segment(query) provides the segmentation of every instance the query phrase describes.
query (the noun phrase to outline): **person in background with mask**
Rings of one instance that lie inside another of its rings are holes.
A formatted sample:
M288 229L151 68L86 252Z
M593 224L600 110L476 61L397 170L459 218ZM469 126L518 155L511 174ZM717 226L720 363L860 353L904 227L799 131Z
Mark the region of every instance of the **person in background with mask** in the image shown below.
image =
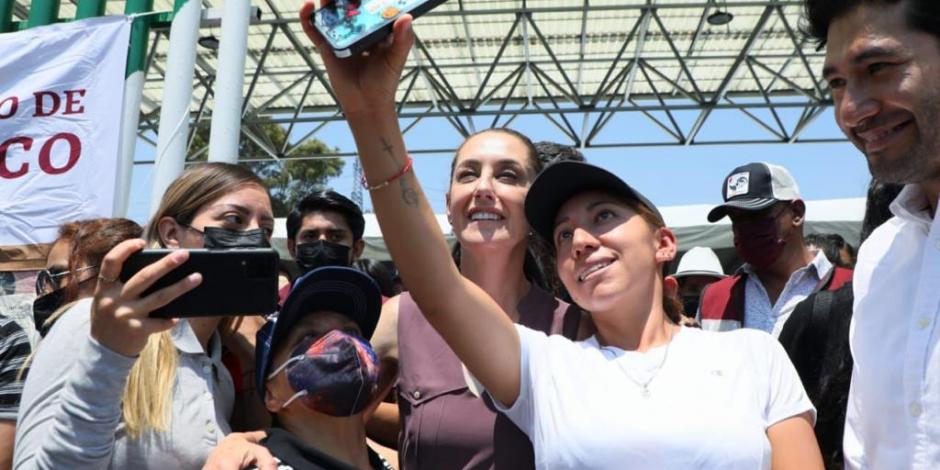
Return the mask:
M375 329L381 310L381 297L378 286L367 274L350 267L327 266L312 270L298 279L279 314L258 335L256 384L266 408L276 419L276 424L266 431L266 437L260 442L276 459L279 470L303 469L312 470L392 469L367 446L363 413L377 397L379 362L367 339ZM233 450L224 443L213 452L212 459L219 459L218 454ZM257 464L252 459L245 464Z
M107 252L123 240L140 237L143 229L132 221L125 219L93 219L84 221L66 223L59 227L59 235L49 251L45 268L38 274L35 287L37 297L33 304L33 315L37 330L44 337L54 321L56 313L61 313L77 300L90 297L94 294L96 275L102 259ZM6 470L12 467L13 447L17 416L24 380L28 373L32 349L26 333L16 322L0 316L0 470Z
M682 256L674 276L679 284L679 294L683 303L683 310L685 317L696 318L701 294L705 287L726 277L722 266L716 254L708 247L693 247Z
M141 236L144 230L136 223L130 220L121 218L101 218L68 223L60 226L59 237L50 250L47 260L47 268L39 272L36 281L36 291L37 297L33 305L33 317L36 328L42 337L45 337L57 318L56 313L61 314L76 301L94 296L96 277L104 256L120 242Z
M812 293L821 289L835 290L851 280L853 271L833 266L822 252L815 254L805 246L803 233L806 211L805 203L801 200L798 186L788 170L780 166L763 163L751 163L734 169L724 181L722 191L725 203L714 208L708 215L708 220L713 223L727 216L731 219L736 253L745 264L732 276L710 285L703 291L700 308L701 327L706 330L723 331L744 328L760 329L777 337L796 305Z
M295 205L289 214L286 221L288 238L287 243L289 253L296 261L303 274L315 268L329 265L350 266L361 256L365 245L362 238L365 226L365 221L360 207L344 196L331 190L325 190L308 195ZM290 284L279 291L279 300L282 305L290 291Z
M191 167L169 186L147 228L146 240L125 240L107 253L98 268L95 297L78 301L61 316L38 348L23 390L14 454L14 469L55 469L201 468L211 450L230 430L233 411L245 410L235 403L246 394L257 407L252 380L248 389L236 390L232 377L221 361L222 340L231 317L209 317L172 320L149 318L149 313L201 284L198 272L154 293L144 294L154 282L186 261L189 249L208 247L223 248L268 246L274 222L270 198L262 180L246 168L234 164L212 163ZM175 251L123 282L119 278L125 260L148 245ZM253 331L251 340L236 340L237 334L228 335L226 344L233 348L254 342ZM238 351L244 363L254 370L254 349Z

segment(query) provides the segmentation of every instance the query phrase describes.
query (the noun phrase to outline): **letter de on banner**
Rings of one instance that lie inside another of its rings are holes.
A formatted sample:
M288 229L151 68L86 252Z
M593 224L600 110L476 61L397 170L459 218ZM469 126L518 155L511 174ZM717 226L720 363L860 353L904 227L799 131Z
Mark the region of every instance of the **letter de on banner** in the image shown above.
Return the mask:
M4 35L0 45L0 215L0 248L47 243L55 239L58 225L71 220L112 216L118 156L122 99L131 21L127 17L109 16L38 27Z

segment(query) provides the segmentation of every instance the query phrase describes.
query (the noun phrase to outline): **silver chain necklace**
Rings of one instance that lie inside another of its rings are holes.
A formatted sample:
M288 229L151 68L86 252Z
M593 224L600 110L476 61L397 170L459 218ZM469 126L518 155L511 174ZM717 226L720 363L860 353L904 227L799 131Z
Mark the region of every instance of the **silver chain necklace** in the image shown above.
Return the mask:
M659 364L649 378L645 381L640 381L633 377L633 376L622 363L618 364L619 367L626 377L640 389L640 394L642 398L647 399L652 395L649 389L649 384L653 381L662 369L668 356L671 343L676 333L672 333L667 341L663 356Z

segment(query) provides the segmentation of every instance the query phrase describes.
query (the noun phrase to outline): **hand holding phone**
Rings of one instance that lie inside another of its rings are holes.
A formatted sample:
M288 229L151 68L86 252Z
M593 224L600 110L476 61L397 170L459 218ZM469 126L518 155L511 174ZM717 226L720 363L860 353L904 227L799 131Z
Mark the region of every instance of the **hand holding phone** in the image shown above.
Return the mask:
M149 317L150 312L163 306L199 285L203 278L198 274L192 274L148 295L142 294L159 279L186 261L189 255L185 250L181 250L154 263L125 281L119 279L122 268L126 260L145 246L145 240L125 240L111 250L102 261L91 311L91 337L112 351L130 357L137 356L143 349L150 335L170 329L176 324L176 320L153 318Z
M411 26L412 19L410 15L403 15L397 18L393 24L392 40L390 44L374 48L367 57L361 56L349 59L339 59L330 51L330 46L309 20L316 10L315 0L306 0L299 11L302 27L307 35L315 45L324 64L337 99L347 119L363 119L368 121L386 115L390 116L397 125L394 115L396 107L395 96L403 69L415 39Z
M367 50L388 36L392 31L394 20L405 14L409 14L415 19L447 0L325 0L322 5L308 20L318 31L331 47L335 55L342 58L353 56Z

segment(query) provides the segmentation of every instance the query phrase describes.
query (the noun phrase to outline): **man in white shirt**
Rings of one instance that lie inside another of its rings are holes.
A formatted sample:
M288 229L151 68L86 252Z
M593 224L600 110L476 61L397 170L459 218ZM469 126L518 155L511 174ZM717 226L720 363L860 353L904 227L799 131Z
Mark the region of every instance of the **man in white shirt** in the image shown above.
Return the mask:
M940 3L935 0L865 1L806 0L810 34L828 48L823 75L832 90L837 123L849 139L866 155L873 177L882 182L907 184L890 208L894 217L876 230L861 247L854 277L855 303L849 342L855 359L848 405L844 446L847 468L897 468L940 469L940 315L940 223L936 216L940 187L940 40Z
M783 167L766 163L751 163L734 169L725 180L722 189L725 203L714 208L708 215L708 220L713 223L727 216L731 218L736 253L746 263L734 275L710 285L703 291L699 314L702 329L718 331L732 330L743 327L763 330L777 337L798 303L817 290L824 288L836 289L850 277L849 271L836 271L823 253L813 253L804 244L803 230L806 208L800 197L798 186L790 173Z

